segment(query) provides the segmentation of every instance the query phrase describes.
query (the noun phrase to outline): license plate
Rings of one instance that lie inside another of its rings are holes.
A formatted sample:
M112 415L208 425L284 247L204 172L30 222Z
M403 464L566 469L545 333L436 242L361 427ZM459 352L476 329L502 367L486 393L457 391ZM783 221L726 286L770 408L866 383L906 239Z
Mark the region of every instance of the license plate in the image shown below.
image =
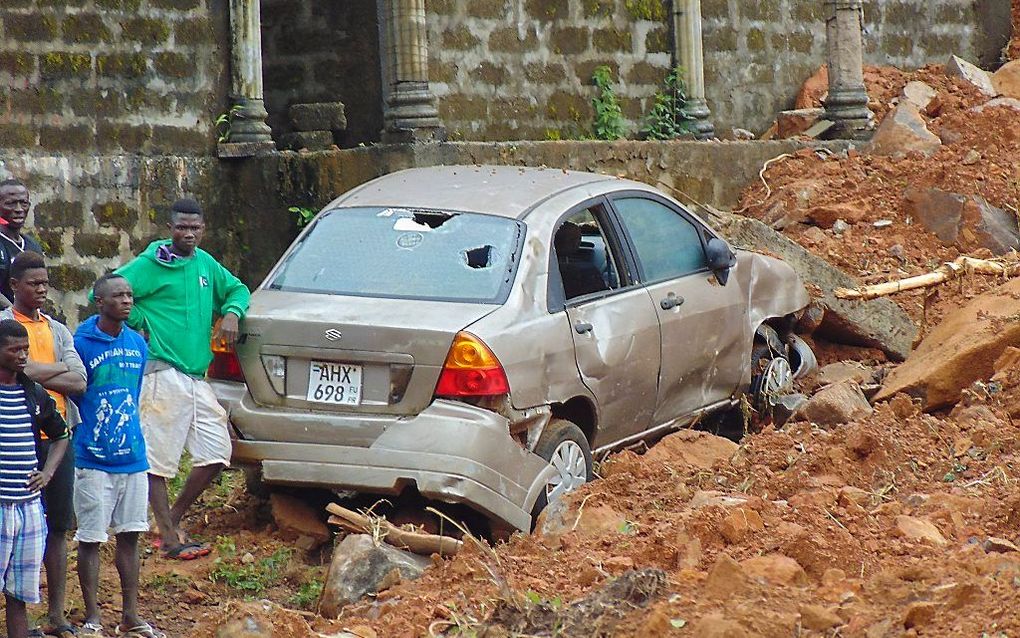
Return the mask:
M343 363L311 361L309 365L309 379L306 400L314 402L338 405L359 405L362 391L362 366Z

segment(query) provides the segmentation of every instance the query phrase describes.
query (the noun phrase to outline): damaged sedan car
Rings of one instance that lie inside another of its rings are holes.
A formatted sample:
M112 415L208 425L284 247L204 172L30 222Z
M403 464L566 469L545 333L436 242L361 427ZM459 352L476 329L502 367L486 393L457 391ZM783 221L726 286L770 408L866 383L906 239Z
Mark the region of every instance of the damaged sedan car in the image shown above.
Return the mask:
M717 233L675 200L644 184L604 175L550 169L454 166L406 170L379 178L336 198L309 224L254 293L236 353L218 353L218 374L247 384L217 383L228 402L234 433L233 462L259 469L264 483L392 495L413 489L428 499L465 504L499 526L528 530L542 507L593 478L593 458L737 408L744 397L762 411L791 390L794 378L815 366L809 347L792 332L797 316L810 302L805 288L790 266L770 256L733 250Z

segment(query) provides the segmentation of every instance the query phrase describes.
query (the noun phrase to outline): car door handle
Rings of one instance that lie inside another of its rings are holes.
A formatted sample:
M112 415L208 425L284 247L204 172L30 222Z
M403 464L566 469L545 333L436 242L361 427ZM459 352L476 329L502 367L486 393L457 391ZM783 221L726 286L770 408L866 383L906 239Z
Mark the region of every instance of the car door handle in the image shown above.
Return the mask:
M578 321L574 324L574 328L577 334L583 334L591 332L593 330L593 326L591 323Z
M682 305L685 301L685 299L672 293L671 292L668 296L660 301L660 307L664 310L669 310Z

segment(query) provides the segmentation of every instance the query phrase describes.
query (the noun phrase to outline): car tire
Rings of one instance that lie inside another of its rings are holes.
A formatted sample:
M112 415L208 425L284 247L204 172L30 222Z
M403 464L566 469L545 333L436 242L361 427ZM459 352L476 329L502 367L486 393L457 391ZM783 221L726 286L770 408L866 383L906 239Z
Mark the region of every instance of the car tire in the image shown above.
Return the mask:
M246 490L249 494L258 498L265 499L269 498L271 491L269 486L263 481L262 472L260 467L244 466L243 469L245 485Z
M540 512L551 502L593 479L593 461L589 443L583 432L572 422L563 419L553 418L546 426L533 451L555 467L559 471L556 477L541 491L532 511L533 524ZM565 485L564 489L559 488Z
M775 355L767 344L756 340L752 350L751 363L752 376L749 392L752 405L756 411L766 416L770 415L773 406L767 403L762 392L774 390L774 388L764 389L764 386L790 383L792 388L793 373L788 357ZM773 374L775 378L767 378Z

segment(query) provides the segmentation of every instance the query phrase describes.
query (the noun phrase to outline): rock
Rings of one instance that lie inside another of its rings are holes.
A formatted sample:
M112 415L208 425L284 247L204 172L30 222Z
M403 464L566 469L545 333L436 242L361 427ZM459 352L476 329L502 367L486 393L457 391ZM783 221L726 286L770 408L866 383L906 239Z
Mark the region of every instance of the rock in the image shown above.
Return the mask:
M735 140L742 140L747 141L756 139L754 133L746 129L740 128L733 128L732 131L732 135Z
M971 300L967 305L948 314L922 341L906 362L892 370L875 398L876 401L886 400L901 392L920 400L922 408L927 412L954 405L959 399L963 390L975 382L992 376L996 359L1010 346L1020 346L1020 323L1012 318L1020 314L1020 279L1014 279Z
M809 605L801 606L800 611L801 619L801 623L804 628L815 631L826 631L844 624L843 618L836 614L836 608L827 608L817 605Z
M317 547L329 541L332 536L331 532L320 516L318 511L302 500L280 493L273 493L270 497L270 505L273 518L283 538L292 541L303 538L311 540L313 545Z
M725 539L731 543L738 543L751 534L764 531L764 524L762 518L756 511L741 507L732 511L720 524L720 532Z
M837 219L832 226L832 230L835 235L840 236L849 228L848 224L845 220L841 219Z
M556 499L541 513L536 523L536 530L542 535L554 536L573 531L581 536L594 536L609 533L619 533L627 524L626 518L611 507L590 502L578 511L580 501L572 498Z
M1013 60L1000 67L992 76L992 83L997 93L1002 96L1009 98L1020 99L1020 60Z
M731 440L702 431L690 430L682 430L665 437L658 442L644 455L645 459L652 461L674 462L679 461L703 469L711 469L717 462L729 460L737 450L739 446Z
M1020 111L1020 99L1009 97L1000 97L991 100L983 104L975 106L969 109L969 112L974 113L981 113L990 108L1009 108L1015 110Z
M325 131L334 132L346 130L347 124L344 104L340 102L323 102L319 103L293 104L288 108L288 115L291 123L295 131L304 132Z
M206 594L194 588L189 588L181 594L182 601L189 605L196 605L204 603L209 598Z
M888 299L877 299L865 302L853 302L836 299L832 292L837 287L853 288L859 284L856 280L788 238L755 219L730 214L719 225L719 230L737 247L775 255L787 262L808 285L817 286L822 295L813 301L814 305L823 310L823 316L815 333L829 341L882 349L892 360L903 361L910 352L916 329L911 320L896 303Z
M961 164L967 166L973 165L977 163L981 160L981 154L977 151L971 148L965 155L963 159L961 160Z
M982 546L985 551L991 553L999 553L1020 552L1020 548L1015 544L1005 539L994 537L990 537L985 540Z
M245 616L245 617L232 620L220 627L216 633L216 638L274 638L275 635L272 627L266 627L258 620L252 616Z
M750 631L738 622L726 618L720 614L708 614L700 618L692 624L690 634L699 638L755 638L761 635Z
M990 96L995 96L997 92L990 75L985 71L965 60L953 54L946 65L945 70L947 76L954 77L958 77L970 84L983 93Z
M767 555L750 558L740 562L740 567L745 574L753 579L762 580L774 585L795 586L803 586L808 584L808 578L806 573L799 563L794 559L781 554L767 554Z
M997 254L1003 254L1020 246L1020 230L1015 216L991 205L981 197L961 195L935 189L912 188L905 190L905 208L915 221L934 234L947 246L954 246L965 252L971 252L980 248L986 248Z
M344 606L357 601L366 595L378 592L401 581L417 579L431 563L430 559L399 550L386 544L376 545L371 536L363 534L347 536L336 546L320 600L320 614L329 618L337 618Z
M896 531L902 536L908 539L916 541L925 541L938 546L947 544L947 541L935 525L928 520L904 515L899 515L895 517Z
M795 420L806 420L824 427L831 427L849 422L872 413L873 409L865 397L857 383L849 379L822 388L802 406L794 417Z
M903 102L885 116L871 140L865 147L865 152L876 155L891 156L901 156L911 152L920 152L927 156L935 152L943 144L938 136L929 131L923 118L917 108L911 102Z
M824 386L850 380L861 385L873 375L871 369L856 361L842 361L826 365L820 368L815 376L815 380L820 386Z
M806 108L794 110L781 111L777 118L777 137L781 139L796 136L802 134L814 125L824 114L824 108Z
M280 143L282 148L292 150L302 150L317 151L330 149L334 143L333 134L329 131L309 131L307 132L296 132L284 134L280 136Z
M920 81L910 81L902 90L901 97L912 104L921 112L928 113L932 110L936 110L928 108L938 105L938 93L932 86Z
M632 558L624 556L614 556L607 559L603 562L603 567L609 572L613 574L621 574L626 571L634 569L634 562Z
M748 503L749 498L741 494L728 495L716 490L700 490L693 495L689 504L689 507L696 510L714 506L729 508L742 506Z
M795 99L794 105L794 109L798 110L814 108L821 106L827 96L829 83L828 76L827 65L822 65L803 83Z
M905 629L917 628L924 627L930 624L935 620L937 609L937 604L930 602L912 602L907 608L904 613L902 624Z
M839 220L843 220L851 223L855 223L862 220L865 212L859 204L844 203L840 204L833 204L813 207L808 210L806 216L807 221L821 228L833 228L834 224Z
M746 590L748 582L747 576L739 564L726 554L720 553L711 569L705 582L705 594L711 598L722 599L727 599Z

